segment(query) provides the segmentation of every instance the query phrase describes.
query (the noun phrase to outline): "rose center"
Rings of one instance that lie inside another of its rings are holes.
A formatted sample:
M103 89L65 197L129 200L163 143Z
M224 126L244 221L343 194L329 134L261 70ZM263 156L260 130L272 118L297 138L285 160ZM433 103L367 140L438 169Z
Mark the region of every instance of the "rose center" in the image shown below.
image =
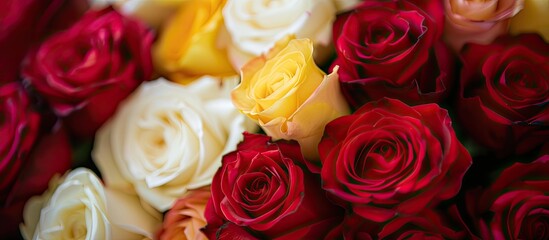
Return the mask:
M521 232L519 236L520 239L549 239L549 210L543 209L538 209L538 213L531 215L526 218L522 228L521 227Z
M396 149L393 144L387 141L380 141L373 144L375 145L363 147L355 163L355 169L358 174L361 178L368 179L373 179L382 178L383 176L391 166L390 162L392 161L396 154Z

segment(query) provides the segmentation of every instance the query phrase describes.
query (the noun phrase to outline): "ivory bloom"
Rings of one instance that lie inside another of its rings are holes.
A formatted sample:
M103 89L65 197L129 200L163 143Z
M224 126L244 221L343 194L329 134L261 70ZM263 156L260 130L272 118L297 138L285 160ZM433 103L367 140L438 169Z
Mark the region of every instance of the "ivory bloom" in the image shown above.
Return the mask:
M175 200L188 190L202 187L210 184L214 173L221 164L221 156L235 149L242 136L242 131L254 131L254 125L235 109L230 100L230 91L237 83L236 77L221 82L218 78L204 77L187 86L184 86L161 79L144 83L122 103L117 112L97 133L92 156L108 187L137 193L143 201L161 212L170 208Z
M181 3L187 0L90 0L92 7L97 8L102 8L108 5L111 5L120 12L124 14L141 20L153 28L157 28L163 24L169 17L175 13Z
M137 197L110 190L104 187L94 173L87 169L79 168L70 172L63 179L53 178L50 182L50 188L42 195L31 198L27 203L24 210L24 224L21 224L21 233L25 239L138 239L152 239L155 231L159 224L159 216L152 216L143 209Z
M159 72L170 80L182 83L188 83L198 77L203 75L222 76L230 76L236 74L227 57L226 51L219 42L220 31L223 26L223 20L221 12L226 0L189 0L183 2L175 15L166 24L153 50L153 55L155 66Z
M482 44L489 44L500 35L507 33L509 26L509 19L518 13L522 9L524 0L444 0L445 14L446 18L444 35L446 41L454 51L459 52L463 45L468 42L472 42Z
M549 14L549 1L545 0L525 0L524 5L524 9L518 14L511 19L511 23L510 30L512 34L517 34L531 32L536 32L544 38L546 42L549 42L549 22L547 18Z
M336 12L336 7L333 0L290 0L286 1L272 0L265 1L249 0L228 0L223 12L226 27L232 41L229 45L229 56L236 69L241 69L239 68L252 58L266 52L274 46L275 42L290 34L294 34L299 38L311 38L316 45L317 48L328 45L332 39L331 31ZM342 7L346 4L341 3Z
M349 108L339 90L337 66L330 75L326 75L318 68L313 59L313 42L308 39L294 39L287 37L278 42L273 49L266 54L256 58L247 63L242 69L241 78L241 84L232 91L232 101L240 111L258 123L273 140L283 139L290 140L297 140L300 144L304 156L312 160L316 159L318 152L317 146L323 133L325 125L330 121L340 116L349 114Z

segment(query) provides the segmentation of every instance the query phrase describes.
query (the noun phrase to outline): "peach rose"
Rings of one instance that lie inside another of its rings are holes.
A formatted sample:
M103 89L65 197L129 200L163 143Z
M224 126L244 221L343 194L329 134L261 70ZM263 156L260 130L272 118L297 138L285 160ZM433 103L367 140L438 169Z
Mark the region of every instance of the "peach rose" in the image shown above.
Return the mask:
M457 52L459 52L463 45L468 42L472 42L482 44L489 44L498 36L507 32L509 27L509 19L518 13L523 7L523 0L444 0L446 21L444 36L446 41L451 48Z
M158 238L162 240L179 239L193 239L197 240L202 239L207 239L205 235L199 230L207 224L204 214L205 207L211 195L210 186L191 191L175 202L175 203L165 216L162 229Z

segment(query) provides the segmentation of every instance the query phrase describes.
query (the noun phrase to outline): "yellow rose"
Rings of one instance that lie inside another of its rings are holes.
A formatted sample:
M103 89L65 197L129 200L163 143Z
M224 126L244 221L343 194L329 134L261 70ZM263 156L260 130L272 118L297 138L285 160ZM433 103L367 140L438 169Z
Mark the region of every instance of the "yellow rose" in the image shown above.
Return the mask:
M332 120L343 115L349 114L349 108L339 90L337 66L329 76L318 68L313 59L313 42L308 39L295 39L290 36L276 43L274 47L267 54L253 59L242 68L240 85L234 89L231 96L234 104L244 114L259 123L265 132L275 140L281 139L296 140L300 143L304 156L310 160L316 160L318 153L317 147L324 130L325 125Z
M223 21L221 12L225 2L224 0L192 0L183 2L178 12L168 21L153 50L154 61L156 70L169 79L181 83L187 83L194 79L203 75L222 76L234 75L235 72L228 60L226 51L219 46L218 36L223 25Z
M511 19L510 33L517 34L529 32L535 32L540 34L545 40L545 41L549 42L549 20L547 20L547 15L549 15L549 0L525 0L524 4L524 8L521 12Z

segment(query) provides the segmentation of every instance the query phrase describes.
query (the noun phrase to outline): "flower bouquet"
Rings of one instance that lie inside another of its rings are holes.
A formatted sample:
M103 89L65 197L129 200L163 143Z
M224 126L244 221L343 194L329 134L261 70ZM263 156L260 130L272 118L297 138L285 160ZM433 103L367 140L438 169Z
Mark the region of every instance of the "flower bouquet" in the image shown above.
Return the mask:
M549 239L549 20L549 2L545 0L267 0L4 0L0 5L0 205L1 239Z

